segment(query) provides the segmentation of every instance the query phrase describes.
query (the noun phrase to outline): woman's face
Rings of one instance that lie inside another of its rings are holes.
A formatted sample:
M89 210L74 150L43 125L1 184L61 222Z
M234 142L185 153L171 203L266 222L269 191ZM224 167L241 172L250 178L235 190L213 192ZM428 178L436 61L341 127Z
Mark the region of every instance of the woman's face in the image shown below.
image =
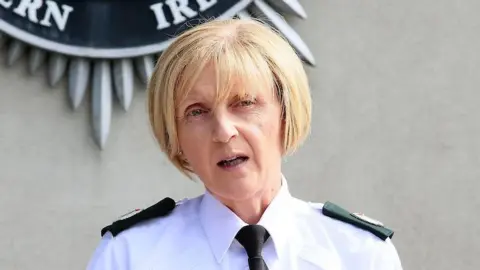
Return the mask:
M272 89L254 89L255 97L239 98L234 91L225 101L220 103L214 108L216 84L215 71L213 67L207 66L203 71L185 100L176 107L179 143L185 159L210 192L221 199L229 201L237 201L246 200L269 190L281 176L282 138L282 130L281 107Z

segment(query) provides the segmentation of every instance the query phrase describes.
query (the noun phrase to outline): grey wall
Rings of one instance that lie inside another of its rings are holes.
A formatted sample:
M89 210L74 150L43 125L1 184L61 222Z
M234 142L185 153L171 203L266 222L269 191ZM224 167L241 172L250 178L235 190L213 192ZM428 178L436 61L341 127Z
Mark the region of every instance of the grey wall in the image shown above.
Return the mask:
M293 20L294 25L312 49L318 62L317 68L308 68L314 102L313 130L311 138L298 153L286 161L284 170L295 195L306 200L319 201L332 200L354 211L360 211L381 220L396 230L394 240L406 269L479 269L480 239L480 200L477 195L480 187L480 79L478 72L480 65L480 2L473 0L454 1L440 0L377 1L303 0L310 16L307 21ZM67 102L66 81L54 89L47 86L44 70L35 76L27 76L25 60L10 68L0 66L0 269L83 269L99 240L99 229L132 208L146 206L167 195L179 199L201 193L201 186L182 178L158 151L148 129L144 104L146 95L139 83L130 112L125 113L115 104L110 137L104 152L98 151L90 136L89 102L84 102L78 112L72 112ZM1 52L0 62L6 57Z

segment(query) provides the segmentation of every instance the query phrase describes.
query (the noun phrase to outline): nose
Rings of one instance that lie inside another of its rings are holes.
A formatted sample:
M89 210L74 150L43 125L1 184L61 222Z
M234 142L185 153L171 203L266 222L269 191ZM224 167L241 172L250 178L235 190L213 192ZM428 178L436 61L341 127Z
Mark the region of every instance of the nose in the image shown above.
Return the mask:
M227 143L233 138L237 136L238 136L238 131L236 127L235 123L232 118L228 113L220 112L221 113L216 113L214 118L213 139L214 142Z

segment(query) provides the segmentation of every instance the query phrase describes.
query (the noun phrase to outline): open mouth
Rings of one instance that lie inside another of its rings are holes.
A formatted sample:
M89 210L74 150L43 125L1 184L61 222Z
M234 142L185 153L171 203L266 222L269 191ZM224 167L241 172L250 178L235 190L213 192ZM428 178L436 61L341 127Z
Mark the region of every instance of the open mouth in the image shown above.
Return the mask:
M223 168L229 168L237 166L245 162L249 159L247 156L237 156L229 159L221 160L221 161L217 163L217 165Z

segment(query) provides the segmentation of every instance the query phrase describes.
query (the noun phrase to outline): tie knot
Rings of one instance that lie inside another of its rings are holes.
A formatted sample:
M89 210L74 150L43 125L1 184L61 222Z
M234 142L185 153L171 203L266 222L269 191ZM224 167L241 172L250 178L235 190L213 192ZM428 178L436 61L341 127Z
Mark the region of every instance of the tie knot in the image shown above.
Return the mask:
M268 232L263 226L259 225L247 225L240 229L236 236L237 241L244 247L249 257L249 258L256 257L261 257L262 248L264 244L270 236Z

